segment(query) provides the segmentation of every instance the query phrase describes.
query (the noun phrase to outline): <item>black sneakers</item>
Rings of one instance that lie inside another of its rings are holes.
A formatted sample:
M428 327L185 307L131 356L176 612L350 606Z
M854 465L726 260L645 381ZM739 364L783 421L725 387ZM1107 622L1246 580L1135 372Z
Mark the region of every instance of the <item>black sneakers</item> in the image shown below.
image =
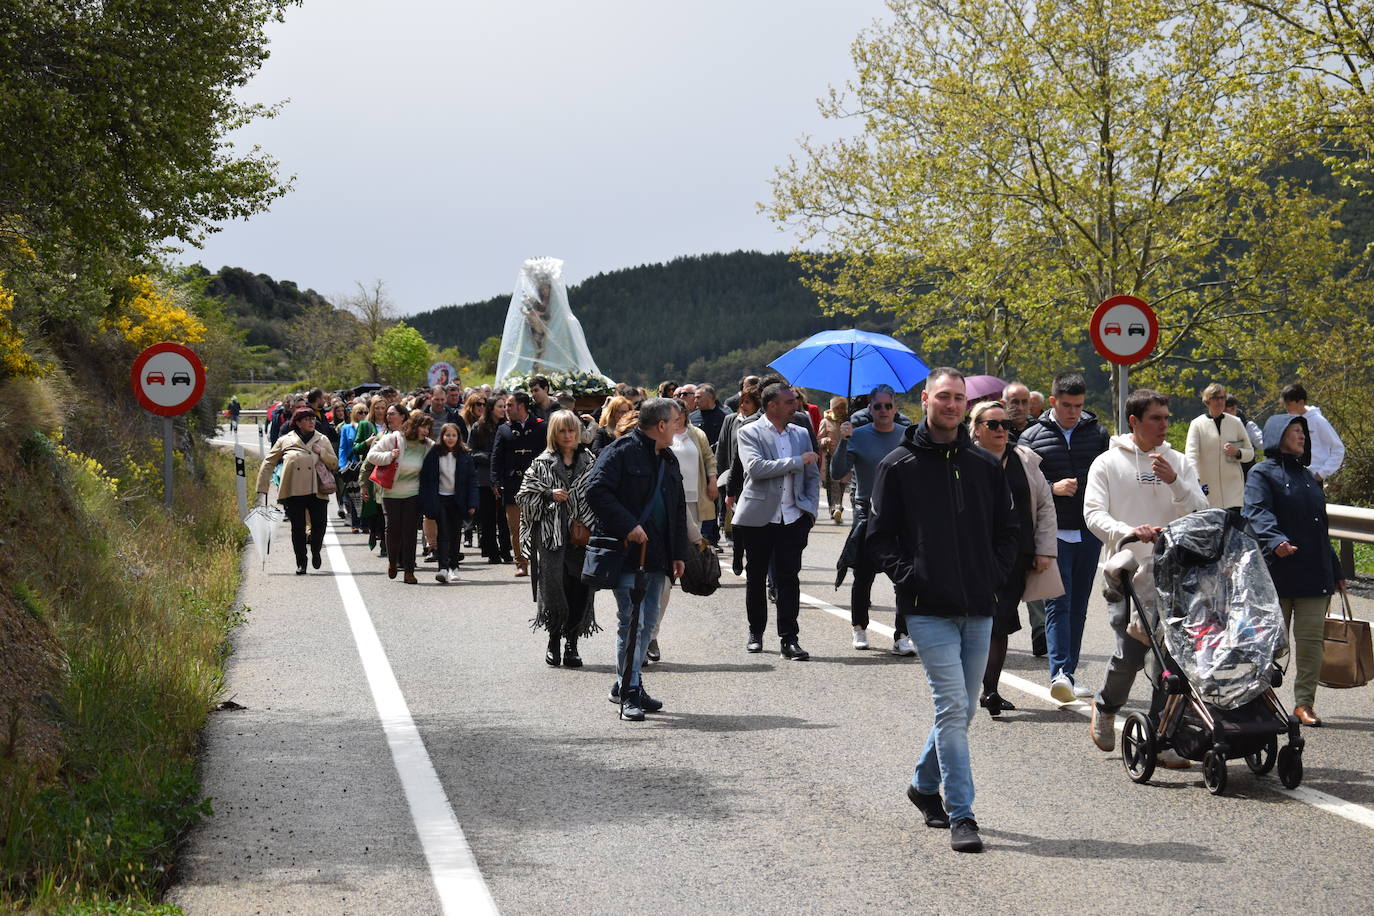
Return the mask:
M760 653L762 650L762 635L750 631L746 645L746 651L750 653Z
M984 847L978 832L978 826L974 818L961 818L954 821L951 827L951 848L956 851L973 853L983 851Z
M632 688L626 697L627 708L631 698L629 693L635 693L640 708L647 712L658 712L663 708L664 704L648 695L641 684L639 688ZM619 703L620 699L619 684L613 684L608 696L608 700L613 703Z
M628 688L625 693L624 700L619 712L621 719L631 721L644 721L646 716L644 707L641 702L641 691L637 688Z
M929 795L921 793L911 784L907 788L907 798L923 813L926 826L933 828L950 828L950 822L944 807L941 796L937 793Z

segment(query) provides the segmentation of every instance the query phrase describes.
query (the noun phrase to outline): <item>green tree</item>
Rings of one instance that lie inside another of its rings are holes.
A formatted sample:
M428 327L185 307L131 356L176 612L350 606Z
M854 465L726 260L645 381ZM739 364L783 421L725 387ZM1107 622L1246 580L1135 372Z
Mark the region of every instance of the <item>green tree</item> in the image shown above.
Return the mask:
M483 341L478 350L478 361L483 374L494 374L498 363L501 340L501 336L490 336Z
M377 381L387 382L404 389L424 383L431 356L431 347L418 331L408 326L402 321L382 333L372 348L372 361L378 369Z
M1295 346L1302 321L1323 309L1322 291L1347 253L1333 238L1338 205L1313 195L1302 182L1276 178L1275 165L1315 149L1315 135L1300 128L1318 121L1323 103L1296 80L1259 17L1235 3L1083 0L889 0L894 19L863 34L852 47L857 76L820 104L827 118L853 117L862 127L856 136L823 146L804 141L801 154L778 172L768 210L776 221L800 228L803 245L821 245L818 253L797 252L825 309L836 312L890 311L930 349L962 351L961 364L998 375L1059 365L1084 335L1091 308L1108 295L1130 292L1152 303L1162 319L1161 342L1137 378L1188 378L1195 369L1279 372L1281 345Z

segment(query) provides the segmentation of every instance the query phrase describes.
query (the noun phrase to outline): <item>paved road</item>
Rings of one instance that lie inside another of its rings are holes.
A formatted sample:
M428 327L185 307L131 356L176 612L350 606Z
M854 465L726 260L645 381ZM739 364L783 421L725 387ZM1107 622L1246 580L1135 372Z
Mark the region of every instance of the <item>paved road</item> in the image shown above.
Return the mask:
M171 898L192 913L432 913L443 908L411 808L417 810L453 912L473 911L486 892L502 913L721 912L999 912L1092 913L1123 906L1144 912L1303 905L1312 912L1368 912L1358 888L1374 886L1374 703L1370 690L1320 691L1317 706L1329 725L1307 732L1306 786L1321 793L1298 797L1232 763L1230 795L1212 797L1197 771L1163 772L1147 787L1129 782L1117 754L1102 754L1089 743L1083 710L1048 702L1042 661L1030 657L1026 630L1014 637L1007 672L1031 691L1004 690L1021 709L994 722L981 712L972 729L979 823L989 851L978 857L951 853L945 832L924 829L902 793L933 714L919 662L890 656L881 637L869 653L851 650L847 623L816 607L803 609L801 641L813 654L806 664L783 661L770 638L763 656L744 653L743 583L732 578L710 599L674 594L662 635L664 661L646 672L646 684L667 708L643 724L621 723L605 697L612 676L613 636L602 632L582 645L587 666L576 672L544 666L542 636L529 631L529 587L506 566L466 565L461 585L391 582L363 536L334 527L324 570L298 579L288 550L277 550L263 567L249 551L243 600L249 609L228 670L227 691L246 710L216 713L206 734L205 787L217 812L190 839ZM825 524L815 529L803 572L805 593L846 609L848 591L832 592L833 562L847 528ZM408 720L392 705L379 712L358 647L371 623L408 708ZM1101 600L1092 607L1082 680L1096 684L1111 646ZM452 830L443 801L415 793L421 743L461 831ZM463 884L468 849L484 882ZM881 610L892 607L891 590L880 585L875 596ZM406 721L413 721L419 742L406 744ZM603 601L597 618L614 623Z

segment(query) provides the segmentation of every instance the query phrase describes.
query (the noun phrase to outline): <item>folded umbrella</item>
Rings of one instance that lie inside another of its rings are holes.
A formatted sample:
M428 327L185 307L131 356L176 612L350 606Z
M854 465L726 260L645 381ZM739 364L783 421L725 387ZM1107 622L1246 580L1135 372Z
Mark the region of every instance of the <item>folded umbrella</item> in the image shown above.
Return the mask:
M927 377L930 369L910 348L890 336L853 329L819 332L768 364L794 385L849 397L867 393L880 384L888 385L901 394L908 391Z
M252 541L264 566L270 551L275 528L286 518L284 512L280 507L260 505L250 509L244 519L244 523L248 530Z

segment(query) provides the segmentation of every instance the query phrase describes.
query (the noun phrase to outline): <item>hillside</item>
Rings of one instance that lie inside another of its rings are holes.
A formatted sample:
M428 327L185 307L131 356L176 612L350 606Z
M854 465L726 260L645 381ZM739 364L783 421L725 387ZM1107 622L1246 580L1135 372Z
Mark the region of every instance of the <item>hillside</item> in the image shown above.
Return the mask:
M648 383L683 375L693 363L698 374L710 363L737 350L748 350L765 341L795 341L836 325L836 319L821 315L815 296L801 285L799 268L786 255L741 251L679 258L664 264L646 265L598 274L568 289L569 301L586 334L590 348L602 371L619 380ZM485 338L501 334L511 294L507 293L479 303L446 306L405 319L431 342L440 346L455 346L464 353L475 354ZM883 316L865 316L863 327L887 331Z

